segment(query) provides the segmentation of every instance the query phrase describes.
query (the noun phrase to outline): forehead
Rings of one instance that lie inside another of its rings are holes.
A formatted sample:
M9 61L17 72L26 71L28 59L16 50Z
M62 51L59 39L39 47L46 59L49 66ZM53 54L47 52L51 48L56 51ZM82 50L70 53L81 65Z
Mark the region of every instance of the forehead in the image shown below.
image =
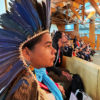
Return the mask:
M41 42L39 43L43 44L47 42L52 42L52 39L50 34L49 33L45 33L42 37Z

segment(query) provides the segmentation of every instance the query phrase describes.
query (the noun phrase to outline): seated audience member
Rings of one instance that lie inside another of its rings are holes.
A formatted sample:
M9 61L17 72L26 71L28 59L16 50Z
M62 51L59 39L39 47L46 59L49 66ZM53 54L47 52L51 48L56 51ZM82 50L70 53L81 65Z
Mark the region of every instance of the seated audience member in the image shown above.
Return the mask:
M65 35L67 36L68 40L71 40L70 34Z
M85 53L86 57L85 60L90 61L92 61L90 56L90 52L89 49L86 49Z
M80 46L79 38L76 42L77 47L81 47Z
M77 46L77 42L76 44L77 40L77 37L75 36L73 40L74 46L75 49Z
M78 52L79 58L85 59L84 58L84 54L82 50L82 47L81 49L80 47Z
M84 41L80 39L79 43L80 41L80 47L82 47L84 43Z
M67 38L66 37L64 32L57 31L54 36L53 41L53 47L57 50L55 62L54 60L54 67L47 68L48 74L55 82L63 83L61 84L63 85L65 90L65 95L67 92L66 91L70 85L72 78L71 76L66 69L62 69L60 68L62 63L63 51L63 44L67 42L65 41L69 41L65 39Z
M72 56L75 57L76 55L76 53L75 48L72 53Z

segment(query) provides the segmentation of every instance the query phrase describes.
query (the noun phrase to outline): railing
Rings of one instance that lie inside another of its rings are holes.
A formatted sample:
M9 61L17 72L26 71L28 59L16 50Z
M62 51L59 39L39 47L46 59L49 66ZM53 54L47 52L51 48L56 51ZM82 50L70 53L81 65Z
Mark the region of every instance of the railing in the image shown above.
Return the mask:
M85 88L85 92L91 97L92 97L93 100L100 100L100 85L99 87L100 83L100 66L95 64L91 62L86 61L76 57L65 57L64 55L63 60L63 62L62 67L66 68L68 70L72 73L75 74L79 74L83 82Z

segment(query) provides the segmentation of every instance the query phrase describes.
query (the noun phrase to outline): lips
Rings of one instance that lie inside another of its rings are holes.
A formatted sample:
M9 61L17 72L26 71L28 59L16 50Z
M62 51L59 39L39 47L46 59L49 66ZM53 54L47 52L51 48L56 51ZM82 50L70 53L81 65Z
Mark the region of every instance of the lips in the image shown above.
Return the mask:
M55 56L51 58L53 59L52 60L54 61L55 60Z

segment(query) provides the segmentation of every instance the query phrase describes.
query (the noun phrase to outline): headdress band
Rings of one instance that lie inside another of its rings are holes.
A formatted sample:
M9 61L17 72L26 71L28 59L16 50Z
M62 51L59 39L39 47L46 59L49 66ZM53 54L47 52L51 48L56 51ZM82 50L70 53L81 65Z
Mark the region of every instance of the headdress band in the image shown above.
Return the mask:
M20 55L20 59L23 61L24 65L27 65L25 60L24 59L22 52L22 49L25 44L31 40L43 34L48 33L49 33L49 30L46 30L41 32L37 34L36 34L33 36L29 38L25 41L22 43L21 44L19 48Z

